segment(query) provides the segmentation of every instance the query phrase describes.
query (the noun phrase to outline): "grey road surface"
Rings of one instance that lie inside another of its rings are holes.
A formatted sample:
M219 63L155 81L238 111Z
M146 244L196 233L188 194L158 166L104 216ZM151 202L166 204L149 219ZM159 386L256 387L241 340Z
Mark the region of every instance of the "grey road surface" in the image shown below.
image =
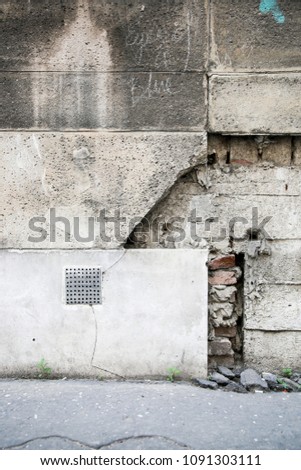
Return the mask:
M220 449L301 449L301 393L269 393L239 394L216 391L205 390L187 383L147 382L104 382L84 380L11 380L1 379L0 384L0 449L101 449L154 450L195 449L203 450Z

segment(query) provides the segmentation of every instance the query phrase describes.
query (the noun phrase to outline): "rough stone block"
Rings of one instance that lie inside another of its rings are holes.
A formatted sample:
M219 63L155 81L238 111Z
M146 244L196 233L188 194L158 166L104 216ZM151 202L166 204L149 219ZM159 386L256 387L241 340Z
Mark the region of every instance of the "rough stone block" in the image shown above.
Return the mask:
M265 380L261 378L259 374L254 370L249 368L249 369L244 370L241 374L240 379L241 384L248 390L258 389L263 390L267 390L268 386Z
M301 74L295 73L286 74L280 73L278 74L214 75L210 77L209 110L209 131L217 133L252 134L296 134L300 132L301 109L299 103L301 89Z
M217 338L212 341L209 341L208 352L209 356L225 356L227 355L232 356L233 354L231 341L229 339L225 338Z
M269 136L266 140L266 144L263 145L262 150L262 160L272 162L277 165L287 165L287 166L291 164L292 148L292 137L280 137L274 138Z
M224 391L230 392L241 393L248 393L246 389L240 384L235 382L230 382L229 384L225 386Z
M2 217L1 248L85 248L115 248L123 245L134 228L153 206L174 183L181 172L196 164L206 162L206 135L196 133L136 133L132 134L126 133L5 133L0 134L2 154L1 159L2 190L0 204L0 213ZM50 240L50 225L51 213L58 217L65 217L70 225L70 229L52 218L53 236ZM47 231L42 233L28 224L35 217L45 217L41 222L36 221L36 226ZM79 226L79 237L75 232L75 225ZM105 217L114 217L113 221L104 220ZM99 219L104 209L106 213Z
M232 338L236 337L237 331L237 329L234 325L233 327L216 327L215 330L215 335L219 337L225 337Z
M300 59L299 52L301 47L300 28L301 6L299 0L287 1L267 1L239 0L214 0L210 3L211 7L212 28L211 33L211 68L220 71L243 71L300 70Z
M232 165L247 165L254 164L258 162L258 146L256 141L252 136L251 138L247 137L231 137L230 161Z
M207 58L207 25L206 2L202 0L180 0L164 2L160 0L144 0L143 4L138 0L107 1L91 0L50 0L23 2L16 0L3 0L1 4L3 19L0 39L2 47L1 62L1 70L60 71L77 70L118 71L187 71L204 69Z
M301 331L291 331L275 332L259 331L245 330L244 335L244 360L246 365L256 367L258 371L267 370L276 371L287 366L297 369L297 370L301 368L301 357L300 353L301 343Z
M262 378L269 384L270 383L276 384L278 383L277 378L277 376L275 374L263 372L262 374Z
M234 271L224 271L218 270L211 273L209 275L209 284L212 285L233 285L237 283L237 280Z
M193 381L195 384L196 385L201 387L202 388L215 390L218 389L218 384L215 382L208 380L195 378Z
M220 373L216 372L212 372L214 373L210 374L210 380L215 382L220 385L224 385L228 384L230 380L225 376Z
M232 286L212 286L209 291L210 299L211 302L227 302L234 303L236 300L236 294L237 290L236 287Z
M0 250L1 315L0 346L1 363L0 373L9 375L36 373L36 364L44 356L55 374L73 375L118 377L153 376L166 376L167 369L172 365L180 369L183 375L207 377L207 275L206 262L208 254L206 250L118 250L20 251ZM68 305L65 300L64 269L70 267L100 267L102 272L101 291L102 303L98 305Z
M227 255L225 256L219 257L212 260L208 263L208 268L211 270L225 269L229 268L233 268L235 265L235 255Z
M235 374L228 368L223 366L218 366L218 371L223 375L226 377L231 378L229 379L234 378L235 378Z
M119 129L176 130L203 129L205 125L205 93L202 74L168 73L100 73L78 72L72 73L26 72L18 74L7 72L0 74L2 90L2 110L0 122L0 128L6 129L72 130Z
M234 314L234 305L230 303L212 303L209 307L210 320L214 327L223 326L232 326L236 324L237 317Z

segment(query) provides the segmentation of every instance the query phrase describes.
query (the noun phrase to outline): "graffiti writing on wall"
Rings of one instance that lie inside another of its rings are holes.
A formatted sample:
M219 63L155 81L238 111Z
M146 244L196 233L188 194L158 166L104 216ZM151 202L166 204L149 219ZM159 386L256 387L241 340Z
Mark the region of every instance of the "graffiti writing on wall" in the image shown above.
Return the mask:
M282 24L285 22L285 17L278 4L278 0L261 0L261 1L259 9L261 13L266 14L270 13L273 17L277 23Z

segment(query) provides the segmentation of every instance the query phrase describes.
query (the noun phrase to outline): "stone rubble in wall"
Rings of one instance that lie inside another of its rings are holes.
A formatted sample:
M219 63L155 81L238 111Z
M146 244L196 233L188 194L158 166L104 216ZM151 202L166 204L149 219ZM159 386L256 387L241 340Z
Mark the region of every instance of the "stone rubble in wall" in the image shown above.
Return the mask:
M241 269L236 264L236 255L227 253L212 257L208 263L209 277L209 338L208 351L210 363L212 367L220 365L229 366L233 366L235 362L235 355L240 359L241 351L241 343L240 332L237 326L240 317L242 313L239 307L238 298L238 291L237 284L242 275Z
M290 377L283 376L285 375L285 370L279 371L278 374L267 372L259 373L255 370L250 368L235 368L231 369L223 366L218 366L217 369L211 371L207 379L196 378L192 380L198 387L215 390L219 389L228 392L244 393L253 392L259 393L268 392L301 392L301 371L290 371L286 374Z

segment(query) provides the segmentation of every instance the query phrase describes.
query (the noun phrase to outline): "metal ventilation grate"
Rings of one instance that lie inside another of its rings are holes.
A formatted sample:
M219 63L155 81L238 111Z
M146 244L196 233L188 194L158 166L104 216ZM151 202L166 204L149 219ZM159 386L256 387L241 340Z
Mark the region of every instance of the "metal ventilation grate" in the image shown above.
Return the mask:
M101 304L101 268L97 267L90 268L80 267L69 267L65 269L65 284L66 304L84 304L88 305Z

